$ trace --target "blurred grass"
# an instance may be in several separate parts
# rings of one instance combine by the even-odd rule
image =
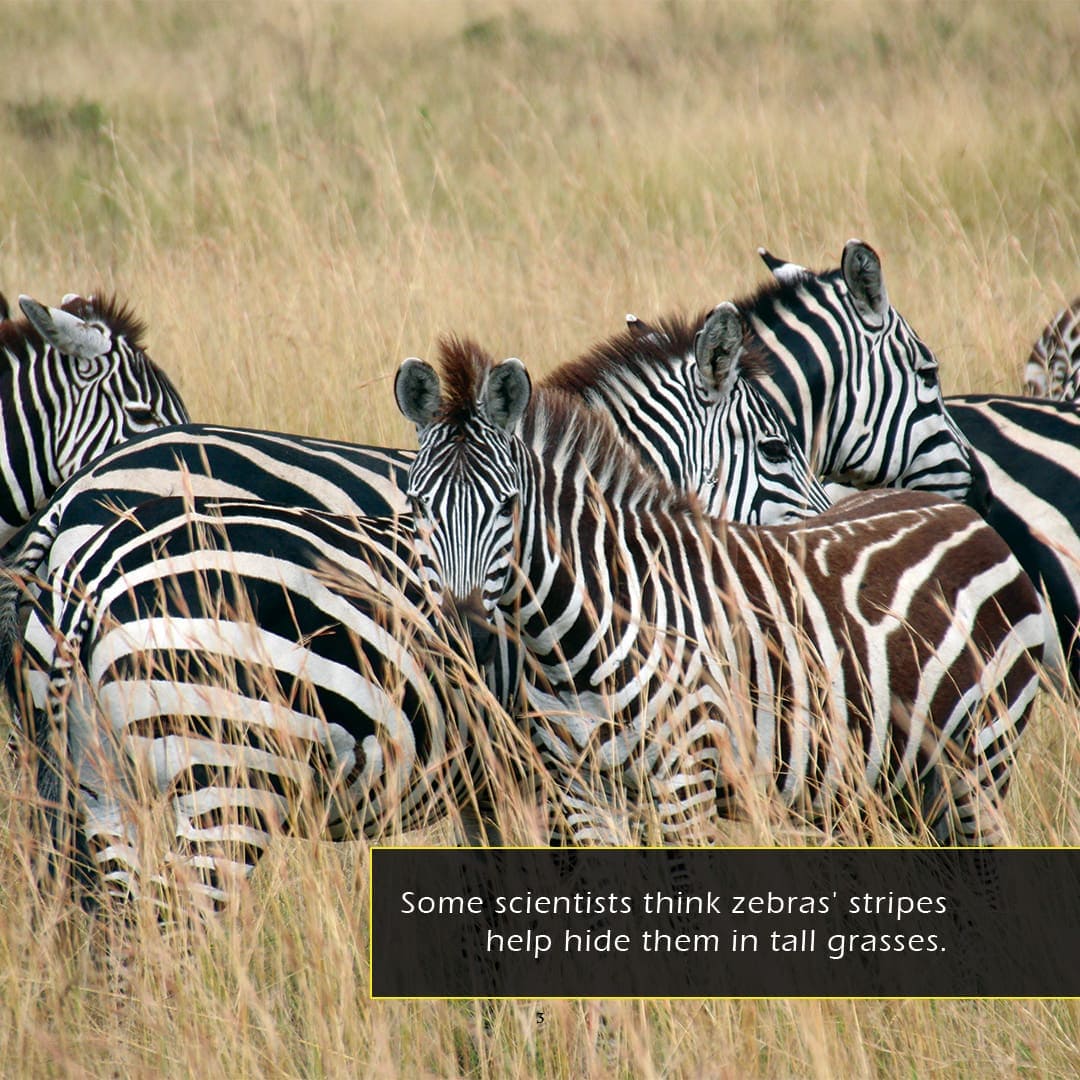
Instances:
[[[54,302],[66,291],[117,290],[148,322],[150,351],[175,377],[197,418],[411,446],[412,435],[391,404],[390,379],[404,355],[430,355],[437,334],[454,329],[542,371],[619,328],[624,313],[692,309],[749,291],[764,277],[756,246],[812,266],[835,265],[847,237],[861,235],[881,252],[891,299],[941,357],[947,391],[1016,391],[1024,358],[1043,325],[1078,290],[1080,207],[1080,10],[1073,2],[617,2],[516,4],[494,0],[415,0],[407,3],[0,2],[0,288]],[[463,1004],[367,1002],[363,852],[287,844],[260,868],[250,905],[184,950],[145,927],[135,934],[130,992],[120,996],[88,937],[97,932],[61,904],[35,901],[28,884],[23,802],[7,799],[0,836],[0,1061],[26,1075],[704,1076],[1076,1075],[1079,1019],[1075,1002],[785,1002],[615,1003],[599,1025],[585,1003],[555,1004],[541,1033],[528,1003]],[[1036,719],[1009,806],[1018,843],[1078,843],[1080,724],[1073,704],[1050,700]]]

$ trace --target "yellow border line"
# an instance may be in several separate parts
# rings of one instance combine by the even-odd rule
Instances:
[[[1042,995],[1004,996],[942,995],[933,996],[861,995],[779,995],[771,996],[749,995],[670,995],[662,997],[620,996],[541,996],[507,995],[478,997],[426,996],[375,996],[371,993],[374,940],[373,913],[373,853],[377,850],[384,852],[447,852],[482,853],[490,851],[529,851],[553,853],[573,852],[577,853],[616,852],[624,855],[643,851],[707,853],[746,852],[782,853],[800,851],[818,854],[886,851],[924,854],[951,851],[981,852],[985,854],[1008,852],[1078,852],[1080,846],[1008,846],[981,848],[957,845],[936,847],[918,846],[815,847],[809,846],[787,847],[743,845],[719,847],[682,847],[658,845],[630,847],[622,846],[571,847],[529,846],[466,847],[443,845],[392,845],[374,844],[368,848],[368,1000],[373,1002],[394,1001],[611,1001],[653,1002],[682,1001],[1049,1001],[1080,1001],[1080,995],[1068,996]]]

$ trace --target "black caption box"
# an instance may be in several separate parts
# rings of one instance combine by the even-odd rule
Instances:
[[[1080,994],[1080,850],[1062,849],[423,849],[376,848],[371,851],[371,992],[374,997],[642,997],[1066,997]]]

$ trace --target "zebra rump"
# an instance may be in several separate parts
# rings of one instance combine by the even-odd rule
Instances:
[[[757,528],[715,521],[620,453],[613,424],[563,395],[533,389],[519,360],[496,365],[473,343],[449,341],[442,348],[443,378],[421,360],[405,361],[395,386],[399,407],[417,426],[421,446],[408,478],[421,551],[452,596],[480,595],[489,611],[500,611],[524,651],[533,740],[562,793],[564,822],[575,840],[609,840],[626,834],[612,820],[617,802],[655,812],[665,842],[741,804],[746,790],[770,793],[811,820],[835,820],[844,800],[868,786],[916,816],[939,842],[992,843],[1000,837],[999,806],[1037,688],[1040,662],[1060,664],[1060,651],[1041,598],[1001,538],[969,507],[922,492],[866,492],[799,524]]]
[[[165,881],[141,867],[138,810],[164,802],[174,884],[216,907],[227,901],[232,881],[249,873],[275,832],[328,837],[373,836],[437,819],[453,805],[474,819],[485,785],[478,762],[485,720],[497,708],[473,662],[458,622],[441,617],[419,575],[406,522],[338,516],[262,503],[173,498],[145,501],[67,552],[51,570],[27,631],[36,655],[48,659],[43,711],[34,717],[35,735],[56,775],[38,778],[42,794],[53,796],[54,834],[64,833],[112,896],[127,899]],[[73,800],[78,821],[65,823],[59,808]]]

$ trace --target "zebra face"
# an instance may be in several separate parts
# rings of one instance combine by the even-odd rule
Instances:
[[[735,305],[725,301],[708,316],[696,338],[689,381],[693,387],[693,405],[687,409],[686,426],[702,431],[701,448],[684,453],[685,472],[679,486],[698,493],[707,513],[734,521],[756,524],[784,524],[827,510],[831,502],[810,468],[806,455],[769,404],[744,373],[759,360],[752,352],[748,357],[746,327]]]
[[[19,298],[20,307],[45,347],[35,357],[38,367],[37,381],[48,385],[48,392],[41,392],[39,397],[50,402],[53,413],[47,425],[54,440],[51,450],[52,469],[59,479],[66,477],[115,444],[160,427],[188,422],[188,413],[172,382],[143,351],[139,342],[143,327],[126,310],[111,301],[105,302],[69,295],[60,308],[46,307],[26,295]]]
[[[409,359],[400,367],[394,393],[403,414],[417,425],[419,449],[409,472],[406,491],[414,516],[417,548],[433,591],[467,623],[476,648],[480,621],[488,633],[497,605],[512,586],[517,565],[520,496],[524,482],[523,458],[512,432],[532,395],[529,378],[519,360],[510,359],[486,371],[479,391],[450,386],[445,400],[437,372],[421,360]]]
[[[985,495],[980,473],[968,442],[946,410],[940,386],[938,360],[899,313],[890,307],[883,311],[880,326],[863,323],[865,363],[851,381],[852,412],[843,438],[839,440],[829,475],[855,487],[897,487],[929,490],[982,507]]]
[[[713,404],[706,413],[705,443],[700,476],[686,475],[683,486],[699,493],[706,514],[756,525],[782,524],[804,519],[828,509],[832,502],[812,472],[805,453],[768,403],[752,385],[744,381],[734,387],[722,403]]]

